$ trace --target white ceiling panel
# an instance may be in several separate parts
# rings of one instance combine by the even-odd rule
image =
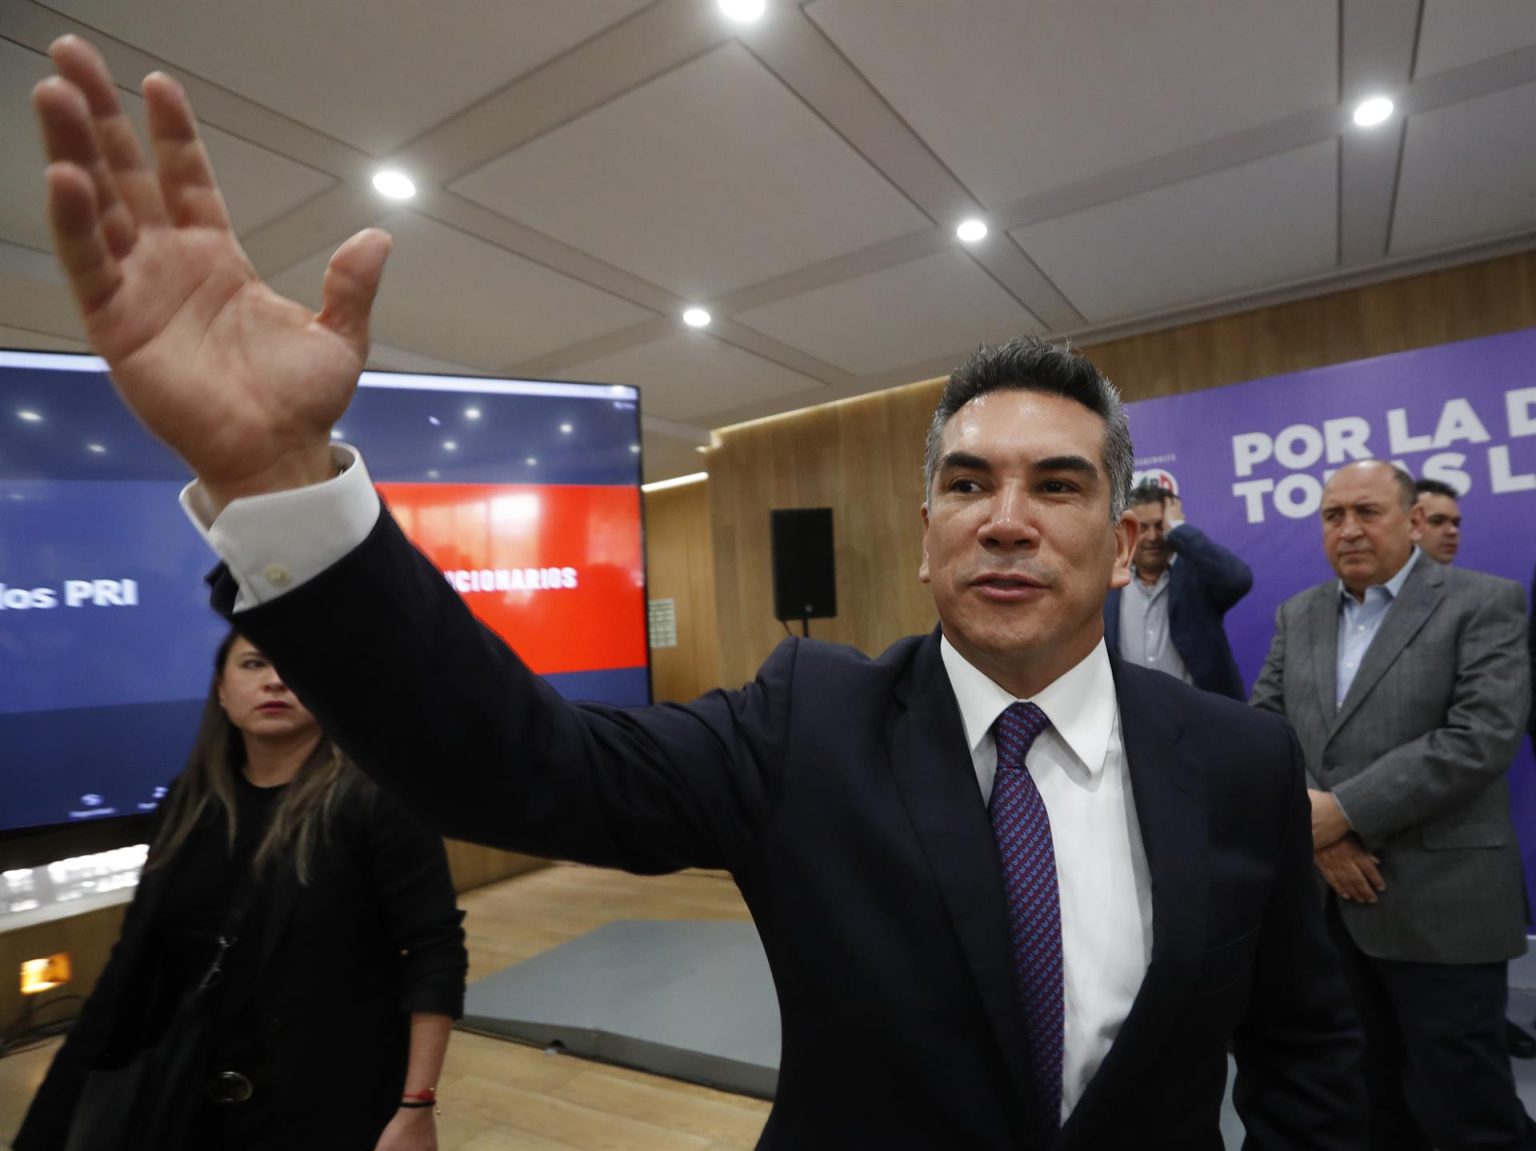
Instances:
[[[1096,341],[1536,246],[1536,0],[773,0],[761,25],[733,25],[707,0],[0,0],[0,341],[78,342],[81,324],[48,245],[40,152],[27,99],[52,36],[97,29],[136,118],[141,66],[157,60],[190,80],[239,231],[278,287],[314,305],[328,252],[346,235],[388,213],[399,242],[377,306],[374,362],[388,367],[549,374],[638,384],[646,390],[648,476],[694,463],[692,445],[712,427],[932,375],[977,342],[1027,330]],[[382,204],[362,181],[369,153],[411,161],[428,193],[409,207]],[[1411,116],[1370,134],[1350,126],[1339,96],[1387,81]],[[955,242],[951,226],[979,203],[996,234],[975,249]],[[703,334],[683,327],[673,313],[696,300],[719,316]]]
[[[1461,241],[1536,228],[1536,147],[1536,84],[1528,84],[1409,118],[1391,240],[1393,255],[1436,248]]]
[[[26,267],[17,267],[8,259],[0,269],[0,317],[7,325],[23,330],[80,340],[84,340],[84,329],[70,291],[64,282],[62,273],[46,267],[35,274]]]
[[[711,414],[784,397],[805,397],[793,407],[818,402],[817,393],[826,390],[820,382],[700,332],[681,331],[673,336],[605,357],[572,366],[558,374],[562,379],[637,385],[642,391],[642,412],[670,419],[706,421]]]
[[[806,10],[966,186],[989,208],[1187,146],[1208,141],[1337,100],[1337,0],[1104,0],[1022,3],[1012,0],[970,0],[963,4],[937,4],[929,0],[816,0]]]
[[[997,342],[1014,335],[1039,332],[1042,326],[964,252],[949,251],[835,284],[733,317],[745,324],[855,374],[870,374],[928,359],[945,351],[963,351],[983,342]]]
[[[386,343],[489,371],[647,319],[653,313],[457,231],[403,211],[382,222],[396,242],[374,310],[373,335]],[[325,250],[272,279],[276,289],[318,308],[322,275],[331,252]]]
[[[33,331],[0,325],[0,348],[46,351],[75,352],[89,352],[89,346],[82,340],[50,335]]]
[[[413,0],[263,0],[259,3],[221,3],[208,0],[147,0],[126,5],[116,0],[50,0],[51,7],[184,69],[370,153],[380,156],[644,5],[648,0],[453,0],[448,4]]]
[[[1435,74],[1478,62],[1536,44],[1536,4],[1528,0],[1424,0],[1417,56],[1414,72],[1415,77]]]
[[[643,86],[457,181],[452,190],[581,250],[691,299],[699,300],[930,226],[925,216],[738,44],[729,44]]]
[[[29,103],[31,87],[53,72],[45,57],[0,39],[0,146],[7,160],[0,167],[0,238],[33,246],[51,248],[45,213],[45,195],[42,175],[43,151]],[[335,183],[330,176],[207,126],[202,132],[212,161],[218,174],[236,230],[244,234],[260,227]],[[118,97],[143,134],[144,122],[143,98],[121,90]]]
[[[1046,273],[1090,321],[1099,322],[1216,299],[1263,285],[1279,284],[1334,268],[1337,255],[1337,145],[1327,141],[1021,229],[1014,235]]]

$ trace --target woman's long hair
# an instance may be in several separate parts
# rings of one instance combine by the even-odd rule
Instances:
[[[220,705],[218,689],[225,663],[239,634],[232,630],[219,645],[214,662],[214,675],[187,765],[168,795],[159,830],[150,851],[145,869],[159,868],[171,860],[205,819],[223,817],[229,843],[234,844],[237,826],[235,781],[245,762],[245,742]],[[280,857],[290,858],[301,884],[309,883],[315,847],[326,838],[332,817],[345,796],[355,787],[364,786],[362,774],[323,732],[316,747],[284,790],[252,859],[252,874],[260,876]]]

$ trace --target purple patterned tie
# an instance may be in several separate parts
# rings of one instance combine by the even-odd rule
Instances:
[[[1050,1144],[1059,1130],[1064,1039],[1063,958],[1058,884],[1049,818],[1041,796],[1024,763],[1029,747],[1051,723],[1039,706],[1018,702],[1007,708],[994,725],[998,765],[988,808],[1002,865],[1016,978],[1030,1049],[1031,1078],[1037,1087],[1036,1118],[1042,1142]]]

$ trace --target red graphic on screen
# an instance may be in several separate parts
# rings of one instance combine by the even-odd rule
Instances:
[[[647,656],[640,498],[637,489],[617,486],[380,483],[377,488],[407,536],[441,569],[477,617],[504,638],[534,671],[542,674],[643,667]]]

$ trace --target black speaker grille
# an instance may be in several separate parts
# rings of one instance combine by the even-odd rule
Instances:
[[[837,612],[832,508],[772,509],[771,525],[774,602],[775,617],[781,621],[836,617]]]

